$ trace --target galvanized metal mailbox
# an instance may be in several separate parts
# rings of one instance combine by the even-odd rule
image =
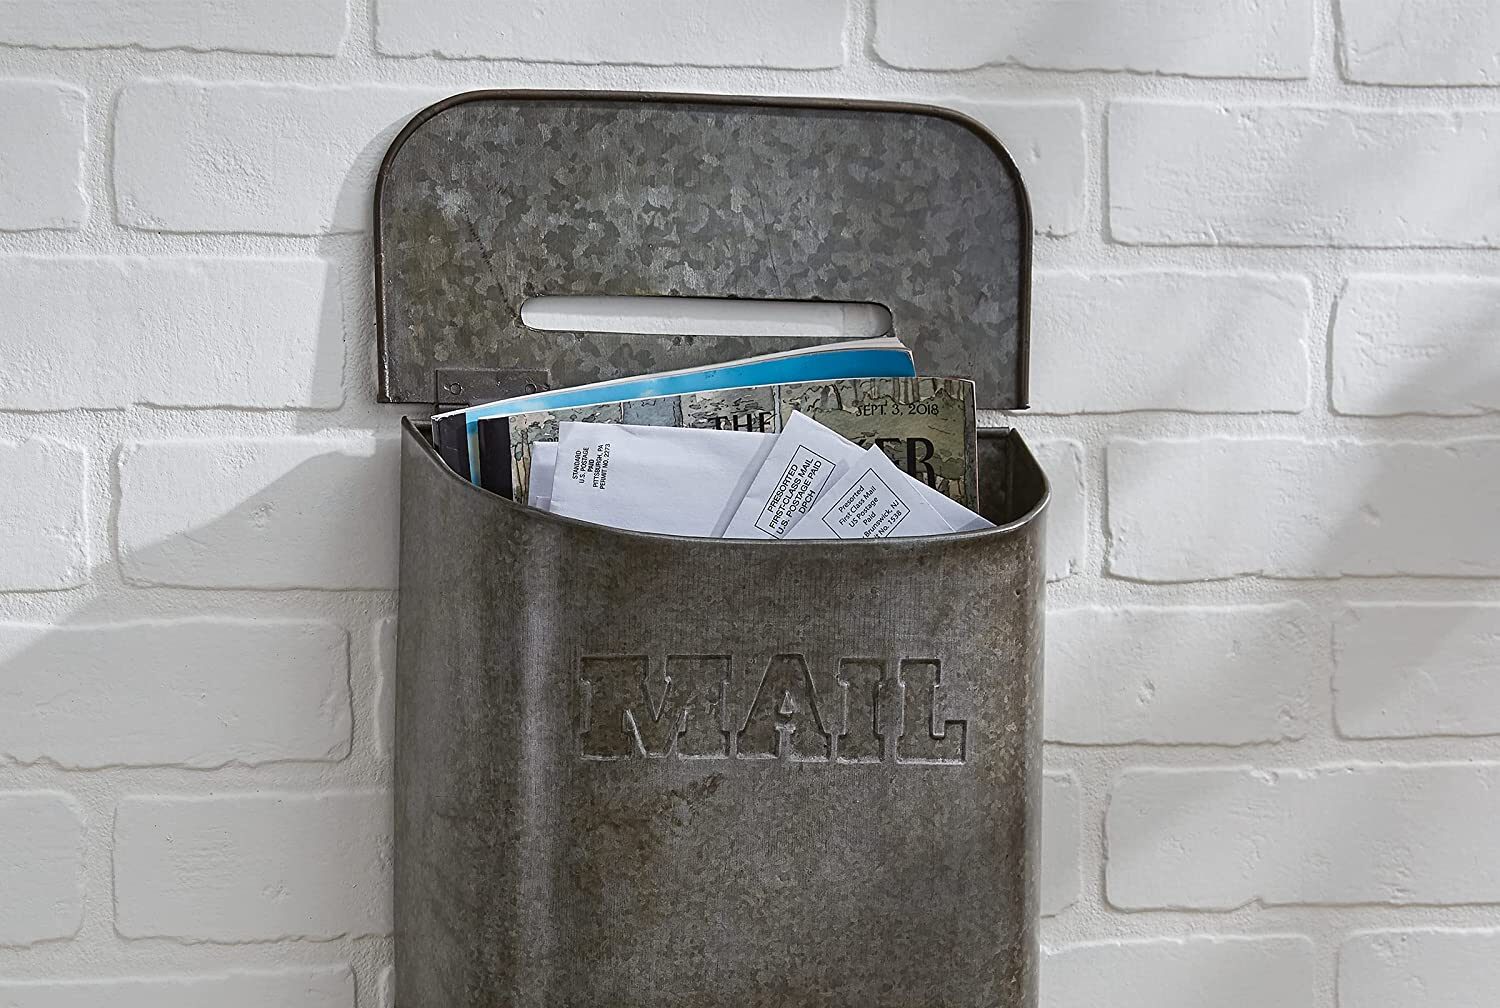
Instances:
[[[982,432],[980,506],[996,530],[935,538],[806,543],[684,539],[611,530],[529,509],[470,485],[439,462],[424,423],[403,423],[401,588],[396,709],[397,1008],[844,1006],[851,1008],[1028,1008],[1035,1005],[1044,475],[1014,430]],[[632,294],[882,302],[923,373],[974,376],[981,408],[1024,407],[1030,227],[1023,185],[1004,149],[970,120],[913,106],[644,95],[486,92],[456,97],[420,113],[390,148],[376,192],[382,399],[418,403],[732,359],[788,342],[533,331],[519,319],[522,302],[540,294]]]

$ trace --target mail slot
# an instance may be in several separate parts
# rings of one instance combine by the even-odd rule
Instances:
[[[494,1006],[861,1006],[1035,1006],[1045,478],[1017,431],[1005,426],[980,433],[979,506],[996,529],[937,537],[846,542],[695,539],[624,532],[537,511],[477,488],[441,463],[423,421],[402,422],[400,611],[396,703],[396,1003],[399,1008]],[[925,374],[974,375],[982,408],[1024,407],[1030,223],[1023,188],[1005,151],[971,122],[941,111],[906,106],[629,95],[477,92],[423,111],[392,145],[376,191],[382,398],[432,405],[456,379],[496,389],[518,382],[565,384],[740,356],[762,347],[749,338],[532,331],[519,317],[527,298],[553,294],[675,295],[872,301],[885,305]]]

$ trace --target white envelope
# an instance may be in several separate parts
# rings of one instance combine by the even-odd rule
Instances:
[[[726,538],[764,539],[782,538],[807,514],[822,491],[844,474],[849,465],[862,457],[863,451],[833,430],[799,412],[794,412],[787,421],[724,532]]]
[[[756,475],[724,533],[725,537],[755,539],[784,538],[804,517],[819,497],[865,455],[865,451],[833,430],[799,412],[791,414],[760,472]],[[949,526],[950,531],[970,531],[994,527],[992,523],[931,486],[906,476],[921,487],[922,496]]]
[[[551,493],[557,459],[558,447],[557,442],[533,442],[530,447],[531,463],[526,504],[541,510],[550,510]]]
[[[561,422],[550,509],[554,513],[624,529],[673,535],[719,537],[776,440],[776,435],[706,429],[571,422]]]
[[[965,532],[993,528],[995,524],[934,488],[921,481],[916,481],[923,489],[925,499],[955,532]]]
[[[898,469],[881,448],[873,446],[862,455],[835,484],[825,489],[806,516],[790,529],[785,538],[791,540],[828,538],[859,539],[919,536],[953,532],[953,528],[928,502],[922,483]]]

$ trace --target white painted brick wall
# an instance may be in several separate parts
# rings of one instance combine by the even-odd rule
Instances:
[[[375,1003],[379,1008],[394,1008],[394,966],[388,965],[381,970],[378,980]]]
[[[478,0],[457,0],[439,6],[395,0],[375,0],[378,14],[377,44],[382,53],[403,56],[429,55],[556,61],[574,63],[639,63],[806,68],[832,67],[842,64],[845,5],[837,0],[771,0],[748,5],[736,0],[644,0],[626,5],[599,0],[559,0],[543,5],[504,0],[499,5]]]
[[[1037,459],[1048,477],[1052,496],[1046,514],[1046,542],[1047,576],[1050,581],[1061,580],[1081,570],[1087,554],[1087,491],[1084,482],[1083,449],[1077,442],[1043,442],[1034,448]]]
[[[84,449],[68,443],[33,436],[21,441],[0,441],[0,529],[4,530],[5,545],[0,551],[0,591],[45,591],[77,587],[87,579],[90,554],[86,531],[88,483]]]
[[[240,942],[387,934],[391,928],[388,881],[391,856],[390,799],[383,791],[320,793],[232,793],[198,798],[128,797],[119,804],[114,823],[115,920],[118,931],[126,937],[168,937],[194,941]]]
[[[90,49],[119,46],[154,50],[181,49],[330,56],[336,53],[347,29],[346,5],[336,0],[134,0],[10,0],[0,7],[0,41],[29,46]]]
[[[1500,536],[1494,535],[1495,499],[1500,490],[1500,439],[1488,438],[1441,442],[1322,442],[1207,438],[1152,442],[1121,440],[1109,446],[1110,569],[1120,576],[1158,581],[1187,581],[1250,574],[1289,578],[1399,575],[1500,578]]]
[[[211,84],[189,80],[136,82],[122,91],[116,111],[114,178],[120,223],[138,229],[191,232],[237,231],[276,234],[315,234],[368,228],[375,172],[391,139],[412,114],[444,95],[440,89],[375,87],[318,87],[248,83]]]
[[[1253,4],[1158,3],[1151,0],[1019,0],[1004,4],[965,0],[935,5],[925,0],[876,0],[876,52],[894,66],[924,69],[961,69],[993,64],[1072,70],[1095,69],[1184,74],[1207,77],[1302,77],[1307,72],[1311,50],[1312,16],[1309,0],[1269,0]]]
[[[1040,882],[1040,911],[1045,917],[1061,913],[1077,900],[1081,885],[1079,861],[1080,817],[1077,780],[1070,774],[1048,773],[1043,779],[1042,850],[1042,870]]]
[[[1220,1008],[1312,1008],[1316,1003],[1316,951],[1312,941],[1298,936],[1239,937],[1199,936],[1141,941],[1121,940],[1080,944],[1047,952],[1042,969],[1043,1004],[1051,1008],[1106,1006],[1110,1008],[1200,1008],[1208,1003]]]
[[[1339,960],[1339,1008],[1401,1008],[1419,1004],[1424,1008],[1467,1008],[1500,1002],[1500,930],[1421,930],[1364,933],[1352,936],[1341,948]]]
[[[86,141],[84,114],[87,96],[81,88],[50,81],[0,81],[0,230],[76,229],[88,219],[88,200],[82,185],[83,158]]]
[[[1299,412],[1308,402],[1308,333],[1312,294],[1305,279],[1297,276],[1149,272],[1044,273],[1036,279],[1032,378],[1042,410],[1062,413],[1180,410],[1199,412]]]
[[[141,1008],[273,1008],[354,1008],[354,971],[345,965],[310,969],[292,969],[271,971],[233,970],[225,973],[187,976],[152,976],[81,980],[0,981],[0,1008]]]
[[[319,259],[0,256],[0,299],[10,315],[0,330],[0,350],[8,365],[0,375],[0,394],[11,408],[37,410],[122,407],[132,405],[271,408],[335,408],[343,401],[344,336],[340,286],[331,264]]]
[[[1493,702],[1494,679],[1500,667],[1500,605],[1415,604],[1364,603],[1350,607],[1338,620],[1335,630],[1334,704],[1338,727],[1345,736],[1360,738],[1485,735],[1500,735],[1500,706]]]
[[[1347,77],[1352,81],[1406,85],[1500,85],[1500,9],[1490,0],[1354,0],[1340,0],[1342,59]]]
[[[1339,412],[1354,415],[1389,415],[1400,414],[1469,415],[1500,411],[1500,282],[1490,278],[1442,276],[1355,276],[1351,277],[1338,297],[1332,336],[1332,403]]]
[[[1306,608],[1298,605],[1224,607],[1132,608],[1089,607],[1054,611],[1048,616],[1046,652],[1046,738],[1052,741],[1091,745],[1132,743],[1236,745],[1303,738],[1314,718],[1313,692],[1328,675],[1319,629]]]
[[[392,439],[300,439],[280,440],[191,440],[130,443],[121,451],[118,529],[122,569],[127,578],[138,583],[227,588],[393,588],[396,583],[396,445]]]
[[[82,925],[84,898],[83,840],[85,825],[78,803],[67,794],[55,792],[6,792],[0,792],[0,897],[0,948],[73,937]]]
[[[1134,769],[1122,775],[1115,785],[1107,818],[1107,888],[1109,903],[1123,909],[1172,908],[1230,910],[1256,900],[1269,904],[1443,904],[1500,902],[1500,863],[1492,856],[1500,837],[1500,764],[1361,765],[1265,771],[1242,768],[1183,770]]]
[[[0,664],[7,672],[0,684],[0,756],[23,762],[45,760],[74,769],[124,765],[181,765],[212,768],[234,762],[257,764],[285,760],[332,760],[348,755],[351,724],[346,631],[330,623],[201,619],[80,627],[0,623]],[[136,671],[139,675],[121,678],[120,669]]]
[[[387,756],[392,752],[394,744],[394,705],[396,654],[397,639],[396,634],[397,622],[395,617],[387,617],[376,622],[371,635],[372,663],[376,679],[373,711],[371,718],[377,751],[383,756]]]
[[[1110,217],[1111,236],[1122,242],[1169,245],[1314,245],[1396,247],[1439,246],[1495,248],[1500,245],[1500,201],[1478,196],[1500,170],[1500,109],[1388,111],[1353,107],[1273,104],[1218,105],[1130,101],[1113,103],[1108,112]]]
[[[1050,607],[1040,896],[1046,1008],[1226,1005],[1230,1008],[1468,1008],[1498,1001],[1500,768],[1500,338],[1500,14],[1489,0],[1010,0],[768,0],[572,0],[538,5],[506,0],[0,0],[0,1008],[390,1007],[389,790],[393,714],[396,409],[373,405],[370,189],[385,146],[411,114],[437,98],[478,87],[573,88],[847,96],[936,102],[971,114],[1003,139],[1029,185],[1036,237],[1031,414],[1016,418],[1054,483],[1047,534]]]

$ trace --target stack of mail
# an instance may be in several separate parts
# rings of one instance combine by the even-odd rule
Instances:
[[[993,526],[970,509],[979,506],[974,382],[963,377],[918,376],[911,353],[892,336],[800,347],[752,358],[540,392],[454,410],[433,417],[433,440],[440,456],[456,473],[493,492],[556,514],[636,531],[687,536],[747,539],[867,539],[968,532]]]

